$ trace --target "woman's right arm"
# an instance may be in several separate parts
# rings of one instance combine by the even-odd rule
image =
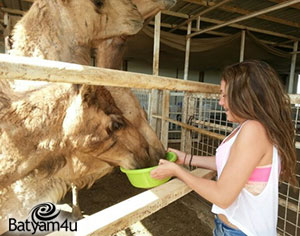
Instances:
[[[216,161],[215,156],[201,156],[193,155],[191,163],[190,162],[191,158],[191,154],[187,154],[181,151],[175,149],[169,148],[168,147],[168,151],[173,152],[177,155],[177,159],[176,163],[182,165],[189,165],[202,168],[213,170],[216,170]]]

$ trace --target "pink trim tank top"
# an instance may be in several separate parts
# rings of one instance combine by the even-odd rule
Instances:
[[[260,180],[266,181],[266,184],[262,191],[257,195],[252,194],[244,187],[234,202],[226,209],[219,207],[214,204],[211,211],[216,214],[222,214],[226,216],[230,223],[236,226],[247,235],[252,236],[273,236],[277,235],[276,230],[277,223],[278,199],[278,188],[279,174],[280,160],[277,149],[273,146],[272,164],[268,172],[268,166],[261,174],[257,167],[249,179],[250,182],[253,177],[255,181]],[[240,126],[238,127],[232,132],[233,136],[227,141],[229,136],[225,138],[221,145],[217,148],[216,155],[217,176],[219,178],[229,157],[231,148],[245,122]]]

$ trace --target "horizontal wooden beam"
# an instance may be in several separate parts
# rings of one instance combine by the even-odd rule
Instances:
[[[243,30],[247,30],[255,32],[269,35],[282,38],[290,39],[294,41],[295,40],[297,40],[297,38],[291,35],[282,34],[280,33],[268,30],[256,28],[255,27],[251,27],[239,24],[231,24],[228,26],[235,28],[237,28]],[[206,22],[218,24],[225,24],[226,22],[224,21],[213,19],[205,17],[201,17],[201,20]]]
[[[289,94],[291,101],[292,104],[300,104],[300,94]]]
[[[161,27],[173,29],[176,28],[182,30],[187,30],[188,28],[189,27],[183,26],[177,27],[176,25],[164,23],[161,23]],[[230,34],[214,31],[211,31],[207,33],[209,34],[219,36],[229,36]],[[191,28],[191,31],[195,32],[199,30],[196,28]],[[150,25],[154,25],[154,21],[150,21],[149,24]]]
[[[141,193],[124,201],[103,210],[85,218],[77,222],[77,232],[71,233],[73,232],[55,232],[48,235],[51,236],[92,235],[112,235],[117,232],[124,229],[154,213],[192,191],[187,185],[178,179],[174,179],[166,183]],[[199,177],[210,179],[215,176],[215,171],[212,171],[199,168],[192,171],[191,173]]]
[[[200,0],[183,0],[186,2],[192,3],[204,6],[208,6],[210,7],[215,5],[216,3],[214,1]]]
[[[226,137],[223,135],[222,135],[212,132],[199,128],[195,127],[191,125],[168,118],[153,114],[152,117],[160,119],[165,120],[174,124],[181,126],[183,128],[197,132],[207,136],[221,140],[222,140]]]
[[[219,93],[219,86],[213,84],[190,81],[186,81],[179,79],[174,79],[166,77],[149,75],[102,68],[74,64],[47,60],[43,60],[38,58],[20,57],[4,54],[0,54],[0,79],[16,80],[14,79],[25,80],[55,82],[98,85],[122,87],[133,88],[156,89],[164,90],[185,91],[202,93]]]
[[[4,12],[6,12],[10,14],[19,15],[23,16],[23,15],[27,12],[23,11],[17,9],[5,8],[2,7],[1,10]]]
[[[288,1],[286,0],[268,0],[268,1],[276,3],[281,3],[285,1]],[[300,4],[295,4],[289,7],[292,7],[290,8],[300,9]]]

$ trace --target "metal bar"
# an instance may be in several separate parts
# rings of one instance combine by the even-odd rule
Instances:
[[[248,19],[273,11],[289,6],[300,2],[300,0],[293,0],[289,1],[286,1],[284,2],[271,7],[269,7],[265,9],[257,11],[245,16],[238,17],[234,19],[221,24],[216,25],[211,27],[209,27],[198,32],[193,33],[187,36],[188,37],[193,37],[200,34],[205,33],[205,32],[221,28],[228,25],[232,24]]]
[[[289,82],[288,91],[289,93],[293,93],[294,81],[295,73],[296,61],[297,57],[297,53],[296,53],[292,55],[292,58],[290,70]],[[295,41],[294,43],[293,52],[297,52],[298,48],[298,41]]]

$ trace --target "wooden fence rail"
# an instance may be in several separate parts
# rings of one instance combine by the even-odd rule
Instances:
[[[0,54],[0,79],[14,80],[18,79],[38,81],[56,82],[82,84],[125,87],[130,88],[157,89],[164,90],[183,91],[207,93],[219,93],[219,86],[211,84],[190,81],[186,81],[178,79],[174,79],[166,77],[149,75],[101,68],[61,62],[47,60],[43,60],[38,58],[20,57],[4,54]]]

